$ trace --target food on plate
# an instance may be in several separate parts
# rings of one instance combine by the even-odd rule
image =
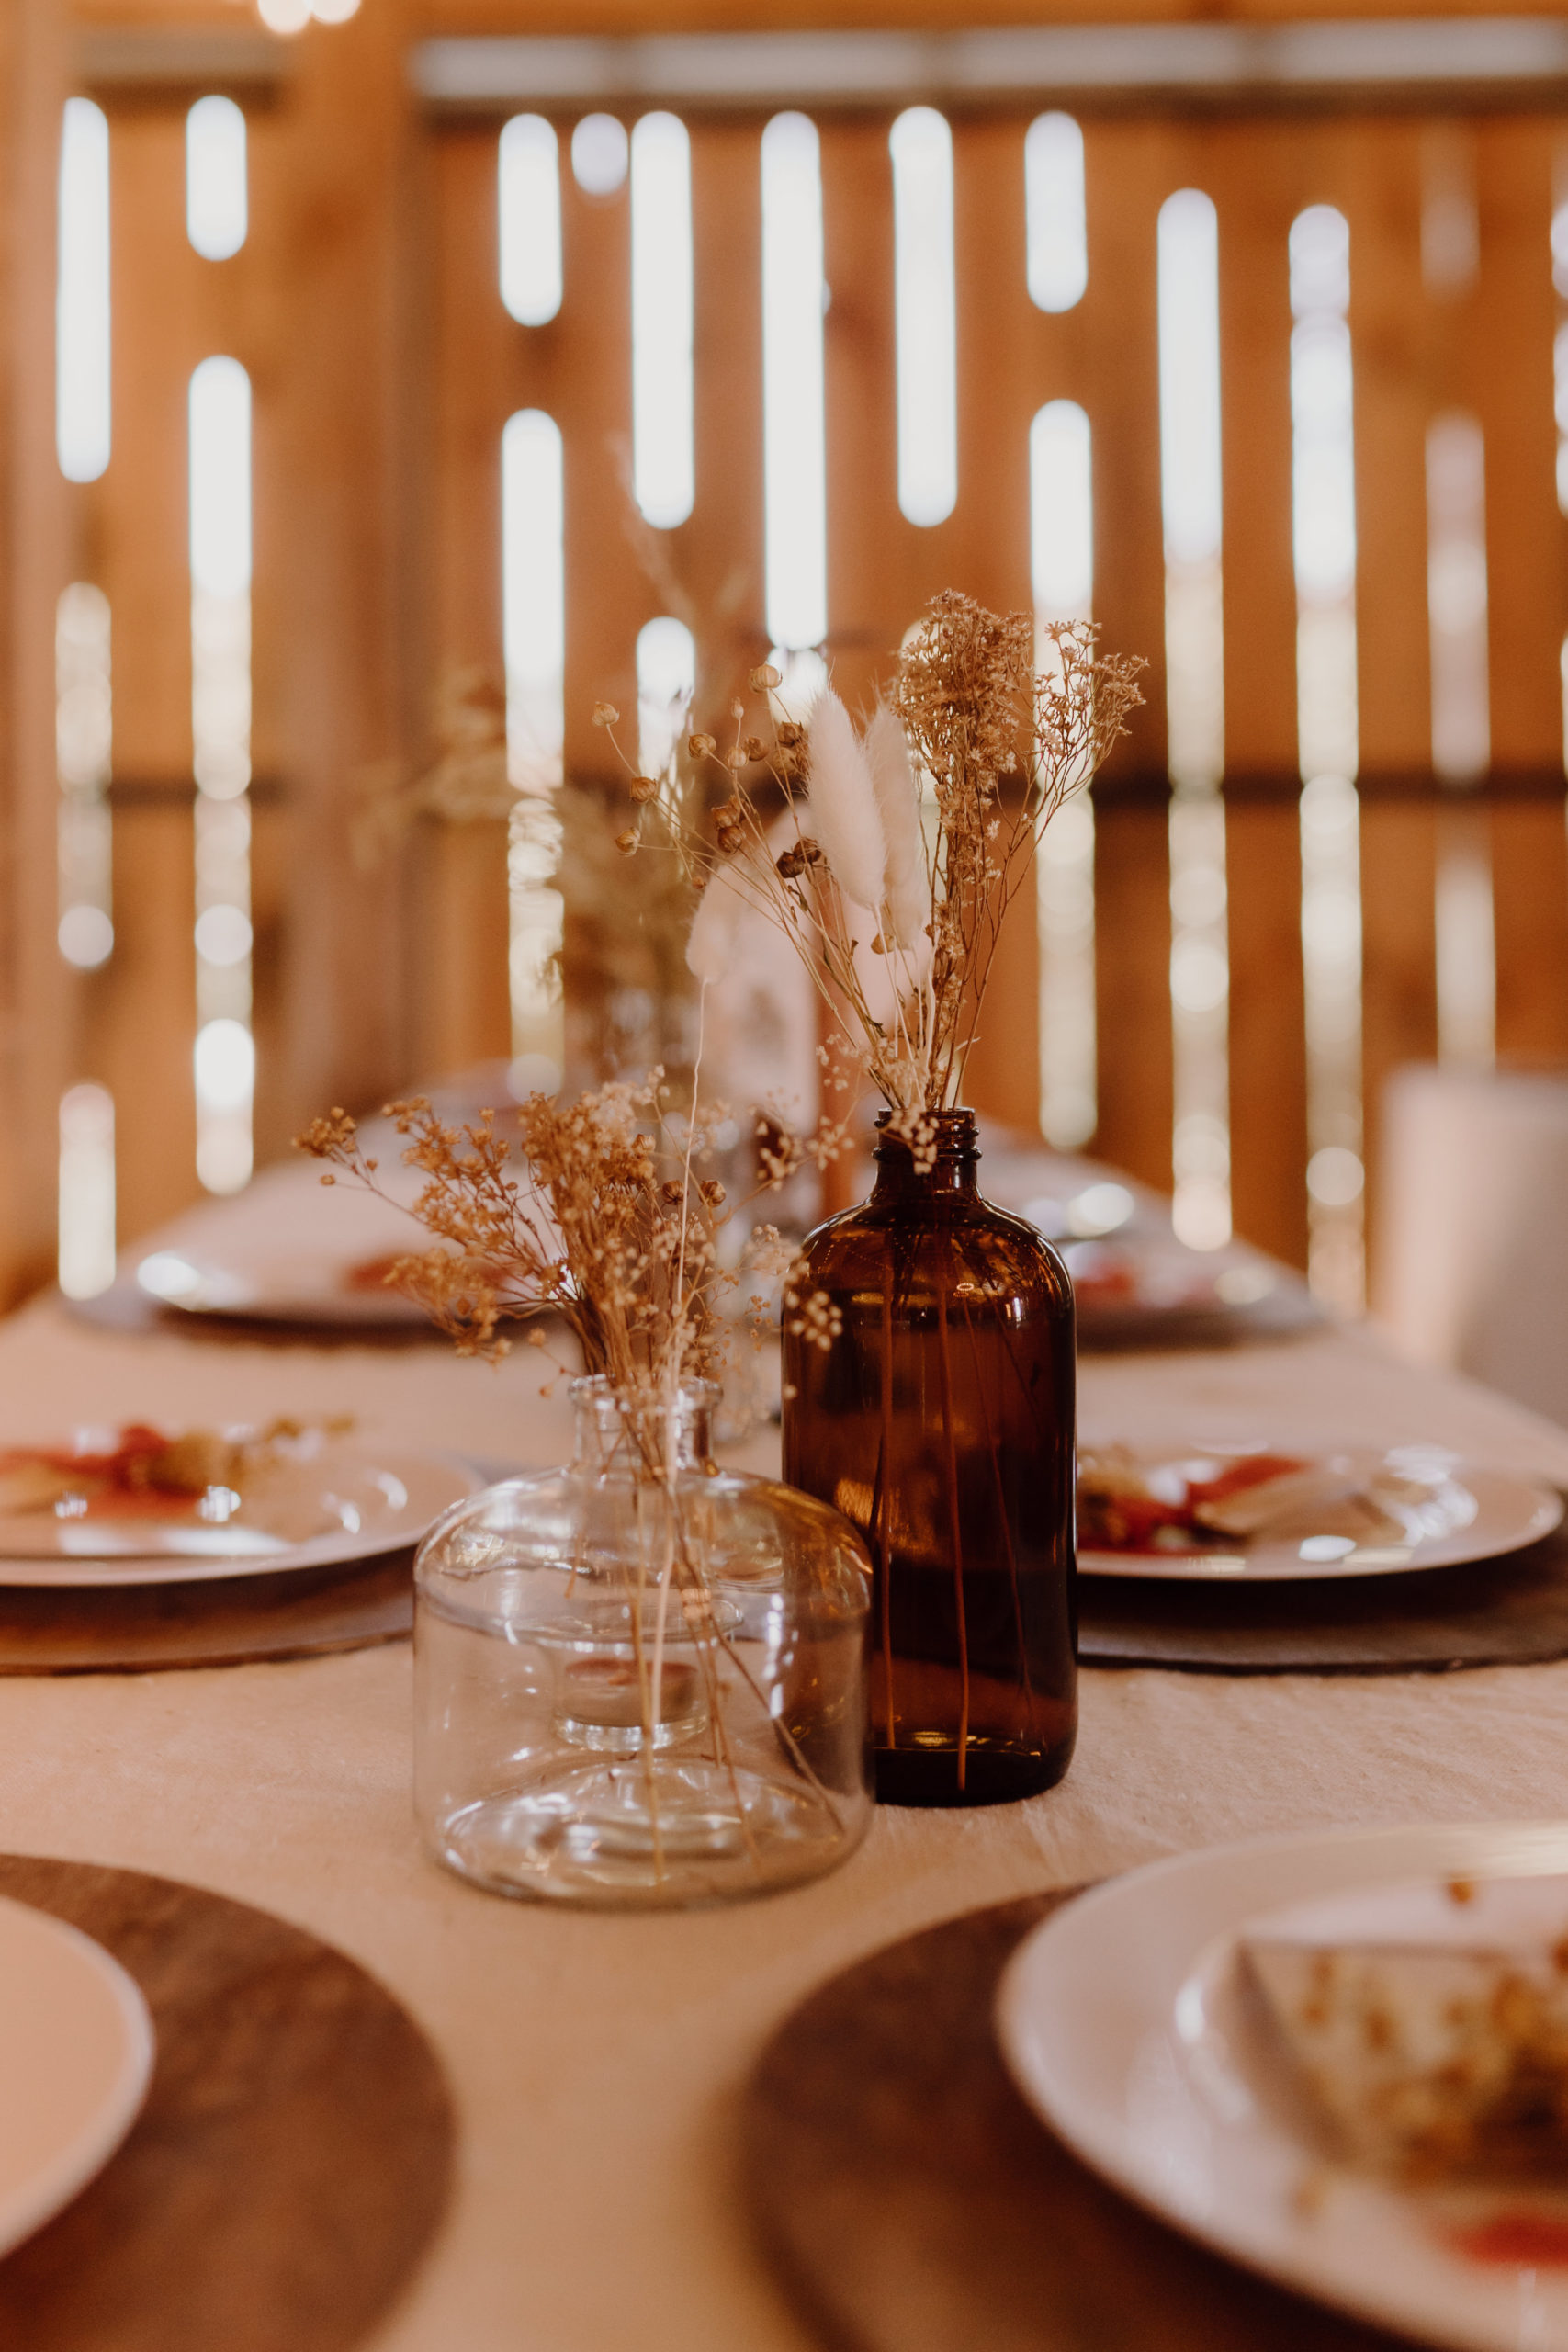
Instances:
[[[1217,1536],[1234,1543],[1327,1535],[1347,1538],[1356,1544],[1394,1542],[1404,1536],[1404,1525],[1384,1507],[1398,1479],[1363,1479],[1331,1463],[1263,1451],[1228,1453],[1218,1452],[1151,1461],[1122,1445],[1081,1448],[1078,1465],[1078,1536],[1085,1549],[1172,1552],[1212,1548]]]
[[[1264,1937],[1244,1939],[1241,1951],[1275,2036],[1340,2160],[1411,2184],[1509,2179],[1568,2182],[1568,1937],[1567,1932],[1554,1946],[1522,1952],[1434,1944],[1326,1944]]]
[[[225,1515],[237,1505],[246,1478],[274,1460],[280,1446],[305,1434],[308,1423],[282,1417],[258,1431],[227,1432],[198,1429],[173,1435],[144,1424],[130,1424],[112,1431],[93,1432],[79,1444],[62,1447],[19,1447],[0,1451],[0,1516],[49,1512],[62,1518],[188,1511],[199,1516]],[[348,1419],[320,1425],[334,1433],[353,1426]],[[231,1498],[227,1509],[217,1514],[208,1507],[219,1497]]]

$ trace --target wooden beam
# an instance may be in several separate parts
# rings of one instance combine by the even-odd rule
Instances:
[[[1367,106],[1538,104],[1568,87],[1568,24],[1547,17],[1477,17],[1241,24],[1235,22],[1002,26],[960,30],[907,28],[651,32],[641,38],[514,34],[425,39],[410,60],[414,86],[428,107],[448,113],[643,105],[728,111],[789,106],[874,109],[920,102],[957,107],[1055,104],[1255,109],[1282,106]]]

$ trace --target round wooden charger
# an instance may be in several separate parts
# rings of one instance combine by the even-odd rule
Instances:
[[[773,2035],[743,2094],[741,2157],[752,2216],[788,2290],[820,2336],[845,2352],[1393,2352],[1393,2339],[1269,2285],[1183,2238],[1101,2185],[1040,2124],[1010,2085],[994,2039],[991,2013],[1000,1970],[1025,1932],[1067,1895],[1051,1894],[976,1912],[880,1951],[816,1992]]]
[[[412,2277],[439,2223],[448,2194],[455,2133],[451,2103],[439,2062],[413,2021],[381,1986],[340,1952],[270,1915],[184,1884],[125,1871],[0,1855],[0,1892],[72,1922],[109,1950],[140,1984],[152,2010],[158,2048],[148,2101],[122,2148],[72,2205],[0,2263],[0,2340],[9,2352],[347,2352],[378,2325]]]
[[[1568,1657],[1568,1524],[1543,1542],[1517,1554],[1438,1571],[1251,1586],[1083,1576],[1079,1582],[1079,1658],[1098,1666],[1147,1666],[1235,1673],[1292,1671],[1391,1673],[1540,1662]]]
[[[321,1569],[166,1584],[46,1589],[0,1586],[0,1675],[150,1670],[284,1659],[367,1645],[405,1636],[412,1622],[412,1554],[407,1548],[374,1560]]]

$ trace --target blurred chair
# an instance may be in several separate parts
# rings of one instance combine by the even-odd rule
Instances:
[[[1464,1371],[1561,1422],[1568,1423],[1568,1074],[1471,1071],[1416,1066],[1395,1071],[1384,1091],[1372,1310],[1404,1353],[1418,1361]]]

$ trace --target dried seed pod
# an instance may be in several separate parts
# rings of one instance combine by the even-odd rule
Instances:
[[[715,808],[713,815],[716,825],[722,829],[740,823],[744,813],[743,805],[738,797],[732,797]]]
[[[688,741],[688,752],[693,759],[697,760],[712,755],[717,749],[716,738],[705,732],[698,732],[691,735]]]
[[[597,727],[606,728],[617,724],[620,715],[617,708],[607,702],[601,701],[594,705],[592,715],[592,724]]]
[[[615,847],[622,854],[628,855],[635,854],[639,844],[639,836],[635,829],[629,829],[615,836]]]
[[[726,1195],[724,1185],[715,1180],[704,1180],[699,1184],[699,1192],[704,1202],[709,1208],[716,1209],[723,1204]]]
[[[766,755],[766,746],[761,738],[753,734],[745,739],[742,747],[748,759],[754,763],[761,762]]]
[[[795,722],[786,720],[780,722],[776,730],[777,741],[783,748],[793,748],[801,742],[805,730]]]
[[[645,803],[655,798],[660,788],[657,779],[644,775],[639,775],[633,780],[630,788],[631,797],[636,802]]]
[[[775,689],[782,684],[782,675],[776,667],[770,663],[764,663],[752,669],[750,674],[749,683],[751,692],[764,692]]]
[[[744,828],[737,826],[728,826],[720,829],[717,837],[717,846],[722,854],[732,854],[742,846],[745,839]]]

